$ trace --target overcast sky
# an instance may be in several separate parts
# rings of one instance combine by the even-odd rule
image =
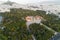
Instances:
[[[60,1],[58,0],[9,0],[15,2],[22,4],[31,3],[43,2],[46,1]],[[6,0],[0,0],[1,1],[8,1]]]

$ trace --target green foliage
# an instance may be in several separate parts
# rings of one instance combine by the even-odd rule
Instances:
[[[44,28],[44,26],[37,24],[31,24],[30,27],[30,31],[31,31],[30,33],[27,29],[26,22],[24,18],[27,16],[34,16],[38,15],[43,17],[46,21],[42,21],[42,23],[57,31],[60,32],[60,18],[59,20],[55,20],[59,18],[55,15],[53,14],[48,14],[47,16],[45,11],[38,10],[36,11],[24,9],[19,8],[21,9],[11,9],[11,12],[0,13],[1,16],[3,16],[3,24],[2,24],[5,28],[2,30],[0,30],[0,34],[4,35],[3,36],[3,39],[10,40],[33,40],[32,37],[32,33],[34,35],[37,40],[47,40],[54,34],[52,32]],[[2,36],[1,35],[1,37],[2,37]],[[1,38],[0,37],[0,39],[1,39]]]
[[[7,37],[2,34],[0,34],[0,40],[7,40]]]
[[[30,27],[31,33],[34,34],[35,38],[38,40],[48,40],[53,34],[53,33],[45,28],[44,27],[43,25],[38,24],[34,23],[36,24],[31,24]]]

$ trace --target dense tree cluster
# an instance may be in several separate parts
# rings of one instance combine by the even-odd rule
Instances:
[[[0,28],[0,39],[3,40],[33,40],[32,35],[33,34],[35,36],[36,40],[48,40],[51,36],[52,38],[53,32],[50,31],[43,27],[45,26],[39,24],[35,24],[37,23],[32,24],[29,26],[30,30],[30,33],[27,29],[25,18],[27,16],[34,16],[38,15],[43,17],[46,21],[42,21],[42,23],[48,26],[57,31],[60,31],[59,29],[60,29],[59,25],[60,27],[59,23],[60,25],[60,20],[59,22],[60,19],[56,20],[58,17],[56,15],[52,14],[48,14],[47,16],[45,11],[37,10],[36,11],[24,9],[19,8],[21,9],[11,9],[11,12],[0,13],[1,16],[3,16],[3,23],[1,24],[4,28],[2,31]]]
[[[50,38],[52,38],[50,37],[54,34],[53,33],[45,28],[44,27],[43,25],[37,24],[35,23],[30,25],[30,30],[33,35],[34,33],[34,35],[36,39],[37,40],[48,40]]]

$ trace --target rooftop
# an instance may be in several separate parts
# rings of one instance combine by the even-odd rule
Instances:
[[[37,20],[41,20],[42,17],[40,16],[27,16],[26,19],[26,21],[34,21],[34,19]]]

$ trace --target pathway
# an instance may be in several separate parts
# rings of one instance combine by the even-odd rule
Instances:
[[[47,29],[51,31],[56,35],[58,32],[57,32],[51,28],[47,26],[42,23],[39,24],[42,25]]]

